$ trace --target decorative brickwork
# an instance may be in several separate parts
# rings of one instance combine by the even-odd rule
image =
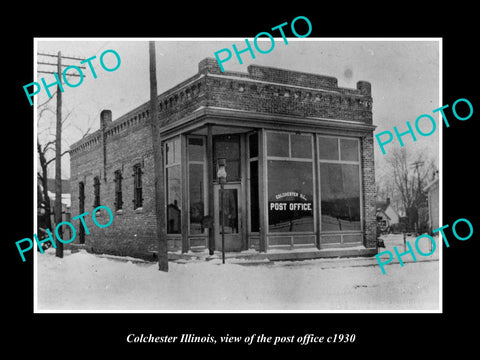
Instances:
[[[248,73],[228,72],[222,73],[215,59],[206,58],[200,62],[198,73],[159,96],[159,121],[165,126],[173,126],[197,110],[204,108],[228,110],[262,114],[288,116],[294,119],[328,119],[333,123],[340,121],[364,125],[361,149],[364,227],[364,245],[373,249],[376,245],[375,192],[372,123],[372,103],[370,83],[359,80],[356,89],[338,88],[336,78],[325,76],[252,65],[248,66]],[[111,112],[103,111],[101,115],[101,128],[73,145],[70,150],[71,162],[72,216],[79,214],[78,201],[79,182],[85,182],[85,211],[93,211],[93,178],[98,175],[101,179],[100,192],[100,204],[108,206],[114,213],[114,223],[106,229],[99,228],[91,222],[91,217],[85,217],[90,234],[85,235],[86,248],[91,251],[143,257],[150,257],[157,246],[154,206],[154,195],[153,160],[149,110],[148,102],[113,121]],[[143,205],[141,209],[134,209],[133,202],[134,190],[133,167],[139,163],[142,169]],[[114,175],[117,170],[122,174],[122,187],[123,208],[115,213],[115,190]],[[181,237],[169,238],[169,249],[181,249]],[[355,136],[360,134],[357,126]],[[97,218],[102,222],[102,214]],[[105,223],[108,217],[105,213]]]

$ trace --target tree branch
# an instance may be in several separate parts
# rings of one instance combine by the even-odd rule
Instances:
[[[55,89],[55,91],[52,95],[52,96],[47,99],[49,100],[47,100],[43,103],[37,106],[37,109],[45,105],[55,96],[57,91]]]
[[[56,157],[53,157],[53,158],[47,161],[46,164],[47,165],[48,165],[53,161],[55,161]],[[62,154],[61,152],[60,158],[61,157],[66,154],[69,153],[69,150],[65,150]]]

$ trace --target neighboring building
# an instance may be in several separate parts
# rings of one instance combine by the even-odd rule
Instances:
[[[399,223],[399,216],[396,210],[393,208],[389,198],[385,201],[376,201],[376,207],[377,211],[376,215],[379,229],[384,232],[388,232],[393,226]]]
[[[62,179],[61,184],[62,182],[62,192],[61,196],[62,212],[62,221],[70,221],[71,215],[70,209],[71,205],[70,180]],[[55,200],[56,197],[55,192],[55,179],[47,179],[47,183],[48,195],[50,200],[51,218],[51,223],[55,224],[54,218]],[[68,226],[67,231],[71,229]]]
[[[70,181],[70,180],[61,179],[63,180],[61,181],[62,187],[62,212],[69,211],[71,204]],[[55,199],[55,179],[47,179],[47,183],[48,195],[50,199],[52,212],[53,211]]]
[[[433,175],[433,179],[424,189],[427,193],[428,210],[428,214],[429,232],[440,227],[439,222],[439,185],[438,170]]]
[[[220,251],[220,186],[216,175],[218,158],[226,159],[227,181],[225,185],[223,213],[226,251],[271,252],[276,249],[297,250],[339,249],[335,256],[352,253],[371,255],[376,253],[376,214],[371,86],[369,82],[359,81],[356,89],[339,88],[336,78],[254,65],[248,66],[248,73],[221,72],[215,59],[208,58],[200,61],[198,73],[158,96],[160,121],[162,125],[162,145],[165,163],[166,225],[169,251]],[[90,251],[143,257],[157,249],[156,218],[154,199],[153,149],[149,113],[149,101],[112,122],[111,111],[101,111],[101,129],[71,146],[72,214],[93,210],[99,204],[108,206],[114,213],[113,223],[107,228],[98,228],[85,216],[91,235],[81,234],[81,225],[77,223],[80,242]],[[99,222],[109,214],[96,216]]]

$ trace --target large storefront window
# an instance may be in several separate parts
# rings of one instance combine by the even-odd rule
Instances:
[[[321,199],[321,227],[322,231],[338,231],[361,230],[360,191],[359,143],[357,139],[348,139],[333,137],[319,137],[319,148]]]
[[[181,234],[181,157],[180,138],[172,141],[167,142],[165,146],[166,152],[166,192],[167,214],[167,234]]]
[[[205,178],[204,174],[205,166],[205,145],[204,138],[198,137],[189,137],[187,142],[189,182],[188,184],[189,190],[189,233],[193,235],[204,234],[204,226],[202,222],[204,218],[205,206]]]
[[[313,173],[312,152],[312,136],[285,133],[267,132],[267,159],[268,193],[268,214],[269,232],[281,233],[304,232],[314,232],[313,203]]]

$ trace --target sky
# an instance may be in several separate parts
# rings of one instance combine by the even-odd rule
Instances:
[[[414,126],[416,118],[423,114],[432,115],[438,121],[439,114],[432,114],[433,110],[441,106],[440,99],[440,42],[436,39],[398,39],[382,38],[378,39],[288,38],[288,45],[280,38],[276,38],[274,49],[268,54],[257,53],[253,60],[247,51],[242,56],[243,64],[239,64],[235,56],[223,64],[226,71],[247,72],[247,66],[253,64],[336,77],[340,87],[355,88],[359,80],[369,81],[372,86],[373,108],[373,124],[377,126],[374,135],[384,131],[393,131],[393,126],[397,126],[400,132],[407,130],[406,120]],[[150,99],[148,40],[156,40],[157,86],[160,94],[198,72],[198,62],[207,57],[214,58],[214,53],[224,48],[232,49],[232,43],[242,50],[245,46],[245,38],[194,39],[178,38],[135,39],[71,38],[64,39],[36,38],[36,53],[56,54],[60,50],[63,56],[84,58],[97,57],[91,61],[97,74],[96,80],[88,68],[83,70],[86,77],[78,87],[64,86],[62,97],[62,112],[66,119],[63,132],[62,151],[81,138],[90,127],[92,133],[99,128],[99,113],[105,109],[112,110],[114,120]],[[416,143],[406,135],[403,142],[414,151],[425,151],[434,158],[438,167],[439,151],[439,138],[441,126],[437,126],[435,133],[427,137],[417,136]],[[55,134],[55,98],[47,104],[53,111],[42,112],[42,119],[33,119],[38,127],[38,137],[42,143]],[[101,67],[99,58],[103,52],[110,49],[115,50],[122,59],[118,70],[107,72]],[[384,157],[375,139],[375,161],[381,173],[384,163]],[[70,178],[69,156],[65,155],[62,160],[62,178]],[[108,67],[115,67],[115,57],[108,52],[103,59]],[[55,82],[53,75],[38,73],[36,82],[44,78],[47,84]],[[43,88],[36,97],[37,105],[49,100]],[[54,66],[38,64],[36,70],[57,71]],[[55,62],[56,58],[38,55],[37,62]],[[421,123],[420,128],[427,133],[431,128],[431,124]],[[64,60],[65,64],[78,65],[79,60]],[[53,166],[49,172],[49,178],[54,176]],[[267,49],[269,44],[264,44],[260,47]],[[70,78],[73,84],[79,78]],[[389,144],[385,148],[388,154]]]

